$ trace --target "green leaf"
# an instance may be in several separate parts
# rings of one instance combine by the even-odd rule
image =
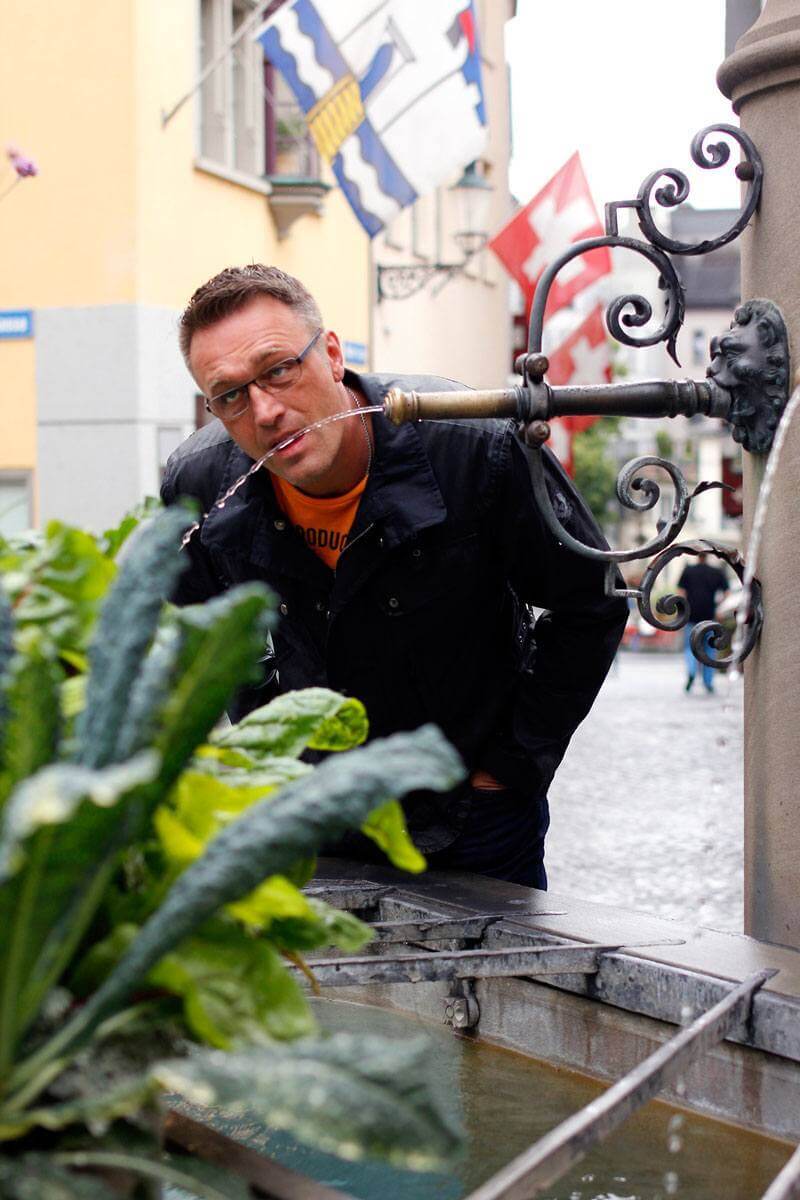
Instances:
[[[118,761],[117,745],[120,731],[126,720],[130,689],[139,672],[142,660],[153,638],[165,599],[186,564],[179,552],[180,535],[189,522],[185,509],[176,507],[159,512],[147,526],[140,529],[131,543],[119,572],[105,599],[89,648],[90,673],[85,706],[76,725],[75,759],[87,766],[95,767]]]
[[[81,674],[69,677],[61,683],[59,708],[63,719],[68,723],[74,720],[85,707],[87,686],[87,677]]]
[[[349,954],[358,953],[374,936],[371,928],[352,914],[338,909],[314,898],[306,897],[311,911],[309,915],[298,917],[291,916],[273,921],[269,928],[269,939],[279,947],[295,952],[300,951],[305,952],[324,946],[333,946]]]
[[[142,502],[136,506],[123,517],[117,526],[104,531],[99,540],[102,551],[107,557],[115,558],[122,547],[133,532],[148,518],[162,509],[163,505],[158,498],[151,496],[146,496]]]
[[[338,1034],[330,1037],[230,1052],[206,1051],[156,1066],[153,1073],[162,1086],[227,1117],[244,1115],[291,1132],[300,1139],[343,1158],[381,1157],[402,1168],[418,1170],[440,1170],[450,1165],[462,1147],[463,1137],[459,1120],[451,1112],[452,1098],[444,1093],[427,1037],[414,1037],[400,1042],[372,1035]]]
[[[163,959],[148,975],[148,982],[183,998],[186,1023],[197,1038],[213,1046],[227,1048],[234,1044],[264,1042],[272,1038],[291,1039],[314,1032],[316,1027],[300,985],[284,966],[276,949],[263,940],[250,937],[230,922],[216,921],[206,925],[197,937],[187,939]]]
[[[197,929],[222,906],[243,897],[268,876],[287,873],[295,862],[313,855],[328,840],[362,824],[372,810],[392,798],[421,788],[447,792],[464,778],[464,767],[456,752],[434,726],[426,726],[412,733],[401,733],[323,762],[312,774],[286,786],[274,799],[259,803],[221,831],[204,854],[179,877],[157,912],[150,918],[132,948],[103,986],[45,1047],[15,1071],[15,1084],[20,1084],[38,1072],[43,1064],[85,1039],[104,1017],[121,1006],[132,989],[166,953]]]
[[[228,1170],[188,1156],[160,1152],[154,1147],[149,1154],[97,1148],[59,1153],[55,1157],[57,1163],[70,1165],[82,1171],[100,1168],[115,1172],[126,1172],[144,1179],[149,1179],[187,1191],[198,1200],[250,1200],[251,1193],[246,1184],[232,1176]],[[36,1195],[35,1200],[51,1200],[48,1194]],[[119,1190],[112,1193],[103,1192],[102,1196],[119,1197]],[[82,1200],[82,1194],[75,1192],[75,1200]],[[65,1194],[64,1200],[72,1200],[71,1194]],[[28,1196],[20,1196],[18,1200],[29,1200]],[[63,1200],[54,1195],[52,1200]],[[91,1200],[87,1192],[85,1200]]]
[[[184,772],[173,791],[170,804],[157,809],[154,819],[155,829],[166,860],[178,873],[203,854],[207,844],[217,833],[264,794],[257,788],[230,788],[221,780],[211,776]],[[282,875],[275,875],[265,880],[246,896],[227,906],[229,912],[252,928],[265,929],[276,919],[291,917],[313,919],[313,911],[309,901],[296,886]],[[295,760],[284,760],[296,766]],[[312,769],[303,765],[305,773]]]
[[[211,740],[214,745],[241,750],[253,756],[277,755],[296,757],[306,748],[323,751],[345,751],[364,742],[368,732],[366,712],[361,702],[353,698],[346,698],[328,689],[315,687],[290,692],[278,697],[266,705],[251,712],[231,728],[214,735]]]
[[[194,773],[213,777],[229,788],[255,790],[259,796],[264,796],[313,771],[313,766],[295,758],[285,757],[266,758],[249,766],[241,752],[232,752],[239,760],[238,764],[202,755],[196,755],[190,767]]]
[[[59,693],[63,673],[46,638],[39,630],[26,629],[21,636],[19,652],[10,660],[5,677],[4,701],[7,714],[0,741],[0,809],[16,784],[33,774],[54,758],[59,737],[60,716]]]
[[[62,1102],[36,1108],[27,1108],[17,1113],[0,1108],[0,1141],[17,1138],[36,1128],[58,1131],[73,1125],[84,1125],[96,1137],[103,1136],[116,1119],[137,1114],[156,1094],[155,1082],[146,1076],[130,1079],[87,1096],[78,1096]]]
[[[151,742],[162,756],[162,768],[158,782],[162,794],[173,784],[197,748],[214,728],[236,688],[251,680],[263,650],[269,626],[274,622],[275,597],[261,584],[249,584],[234,588],[203,605],[184,608],[173,615],[177,631],[157,649],[132,693],[129,728],[120,743],[126,755]]]
[[[80,649],[85,646],[96,617],[98,605],[116,571],[115,565],[105,557],[90,533],[51,520],[44,533],[6,546],[0,558],[0,567],[13,602],[18,627],[38,625],[57,649]]]
[[[383,850],[394,866],[413,873],[419,873],[425,869],[426,861],[414,844],[408,832],[404,812],[401,805],[395,800],[390,800],[372,812],[361,827],[361,831]]]
[[[122,847],[125,832],[124,801],[157,772],[158,760],[154,753],[144,753],[128,763],[96,771],[68,763],[46,767],[17,787],[0,815],[0,944],[5,948],[0,963],[0,1077],[12,1059],[18,1039],[36,1015],[44,995],[64,970],[95,912],[106,886],[115,860],[109,849]]]
[[[3,731],[8,711],[5,693],[7,684],[6,675],[14,653],[14,625],[12,608],[4,587],[0,586],[0,740],[3,736]]]
[[[95,1177],[76,1173],[61,1165],[45,1154],[26,1154],[19,1157],[0,1158],[0,1200],[118,1200],[119,1193],[107,1183]]]

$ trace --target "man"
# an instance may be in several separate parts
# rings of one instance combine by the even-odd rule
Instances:
[[[728,589],[728,580],[721,568],[712,566],[707,561],[707,554],[699,553],[697,563],[685,566],[678,583],[678,588],[686,597],[689,609],[689,619],[684,629],[684,655],[687,672],[687,677],[684,690],[689,693],[695,680],[697,661],[691,648],[691,633],[699,622],[714,619],[718,602]],[[709,694],[714,692],[714,668],[702,663],[702,678],[705,689]]]
[[[282,598],[272,677],[245,700],[249,707],[266,702],[275,692],[322,684],[364,701],[373,737],[435,721],[459,749],[470,771],[470,782],[444,797],[418,793],[404,803],[410,831],[432,867],[459,868],[544,888],[543,847],[548,821],[547,788],[576,726],[585,717],[611,663],[625,623],[626,603],[604,596],[602,565],[571,553],[551,537],[534,502],[526,452],[510,420],[426,422],[398,427],[365,409],[381,403],[390,386],[423,390],[456,388],[453,382],[426,377],[358,375],[346,370],[337,334],[324,329],[316,303],[300,282],[273,267],[256,265],[224,271],[195,292],[181,320],[181,346],[189,368],[217,420],[194,435],[169,458],[162,491],[165,502],[192,495],[209,514],[187,548],[192,565],[179,583],[178,603],[198,602],[242,580],[264,579]],[[548,465],[556,511],[573,534],[598,546],[603,540],[584,506],[550,455]],[[221,509],[212,505],[258,459],[275,451]],[[356,834],[345,851],[353,857],[369,857],[372,845]],[[314,422],[349,410],[353,415],[298,435]],[[549,611],[538,620],[534,644],[528,605]]]

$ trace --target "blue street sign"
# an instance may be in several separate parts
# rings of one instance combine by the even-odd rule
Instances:
[[[366,366],[368,359],[367,350],[367,345],[364,343],[345,340],[343,344],[344,355],[346,362],[356,365]]]
[[[33,337],[33,312],[29,310],[0,310],[0,339],[24,339]]]

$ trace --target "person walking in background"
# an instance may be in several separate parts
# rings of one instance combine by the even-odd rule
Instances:
[[[689,693],[695,680],[697,660],[691,649],[691,634],[697,624],[702,621],[714,619],[719,598],[728,590],[728,578],[721,569],[707,563],[707,554],[698,554],[698,561],[685,567],[678,582],[678,588],[686,597],[689,609],[689,619],[684,629],[684,653],[687,672],[685,691]],[[707,692],[714,693],[714,669],[702,663],[702,681]],[[708,649],[708,638],[705,645]]]

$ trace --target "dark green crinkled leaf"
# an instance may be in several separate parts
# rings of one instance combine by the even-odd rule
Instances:
[[[0,1076],[10,1063],[19,1037],[35,1017],[41,1000],[63,971],[96,910],[109,879],[114,860],[108,848],[121,848],[124,835],[124,801],[157,773],[157,755],[147,751],[132,761],[96,771],[70,763],[46,767],[17,787],[0,814],[0,986]]]
[[[391,797],[420,789],[448,791],[464,778],[464,768],[459,757],[437,728],[427,725],[412,733],[399,733],[342,756],[329,757],[311,775],[286,786],[275,798],[259,803],[223,829],[200,859],[187,868],[174,884],[158,911],[150,918],[133,946],[103,986],[50,1044],[45,1054],[36,1055],[17,1070],[15,1082],[21,1083],[46,1060],[85,1038],[105,1016],[122,1005],[131,990],[161,958],[224,905],[243,897],[269,876],[286,873],[296,861],[314,855],[325,842],[361,825],[371,811]]]
[[[0,809],[16,785],[33,774],[55,757],[59,738],[60,720],[59,690],[64,676],[48,639],[37,629],[28,629],[21,635],[19,652],[13,656],[7,666],[3,699],[7,718],[0,733]]]
[[[368,723],[364,706],[357,699],[344,697],[328,689],[315,687],[290,692],[278,697],[266,705],[249,713],[233,727],[214,735],[212,741],[215,745],[242,750],[253,757],[270,756],[285,756],[296,757],[307,748],[323,751],[348,750],[364,742],[368,732]]]
[[[231,1052],[199,1051],[183,1060],[171,1060],[154,1068],[155,1079],[168,1090],[184,1096],[195,1105],[211,1106],[224,1116],[247,1116],[290,1131],[300,1139],[343,1158],[381,1157],[400,1167],[418,1170],[438,1170],[450,1165],[461,1150],[463,1137],[459,1117],[452,1112],[452,1097],[445,1093],[426,1037],[398,1041],[376,1036],[339,1033],[330,1037]]]
[[[162,756],[158,800],[174,782],[198,746],[209,735],[236,689],[253,678],[274,614],[275,599],[264,586],[256,583],[239,586],[204,604],[185,608],[172,615],[178,631],[176,638],[170,633],[154,650],[153,655],[132,693],[130,726],[120,743],[128,754],[146,744],[152,744]]]
[[[140,670],[142,661],[152,641],[164,602],[186,564],[179,552],[180,536],[190,522],[185,508],[175,507],[157,513],[148,525],[140,528],[128,544],[127,552],[118,574],[107,594],[89,646],[90,675],[85,707],[76,724],[74,758],[88,766],[101,766],[118,760],[118,738],[126,718],[131,687]]]

